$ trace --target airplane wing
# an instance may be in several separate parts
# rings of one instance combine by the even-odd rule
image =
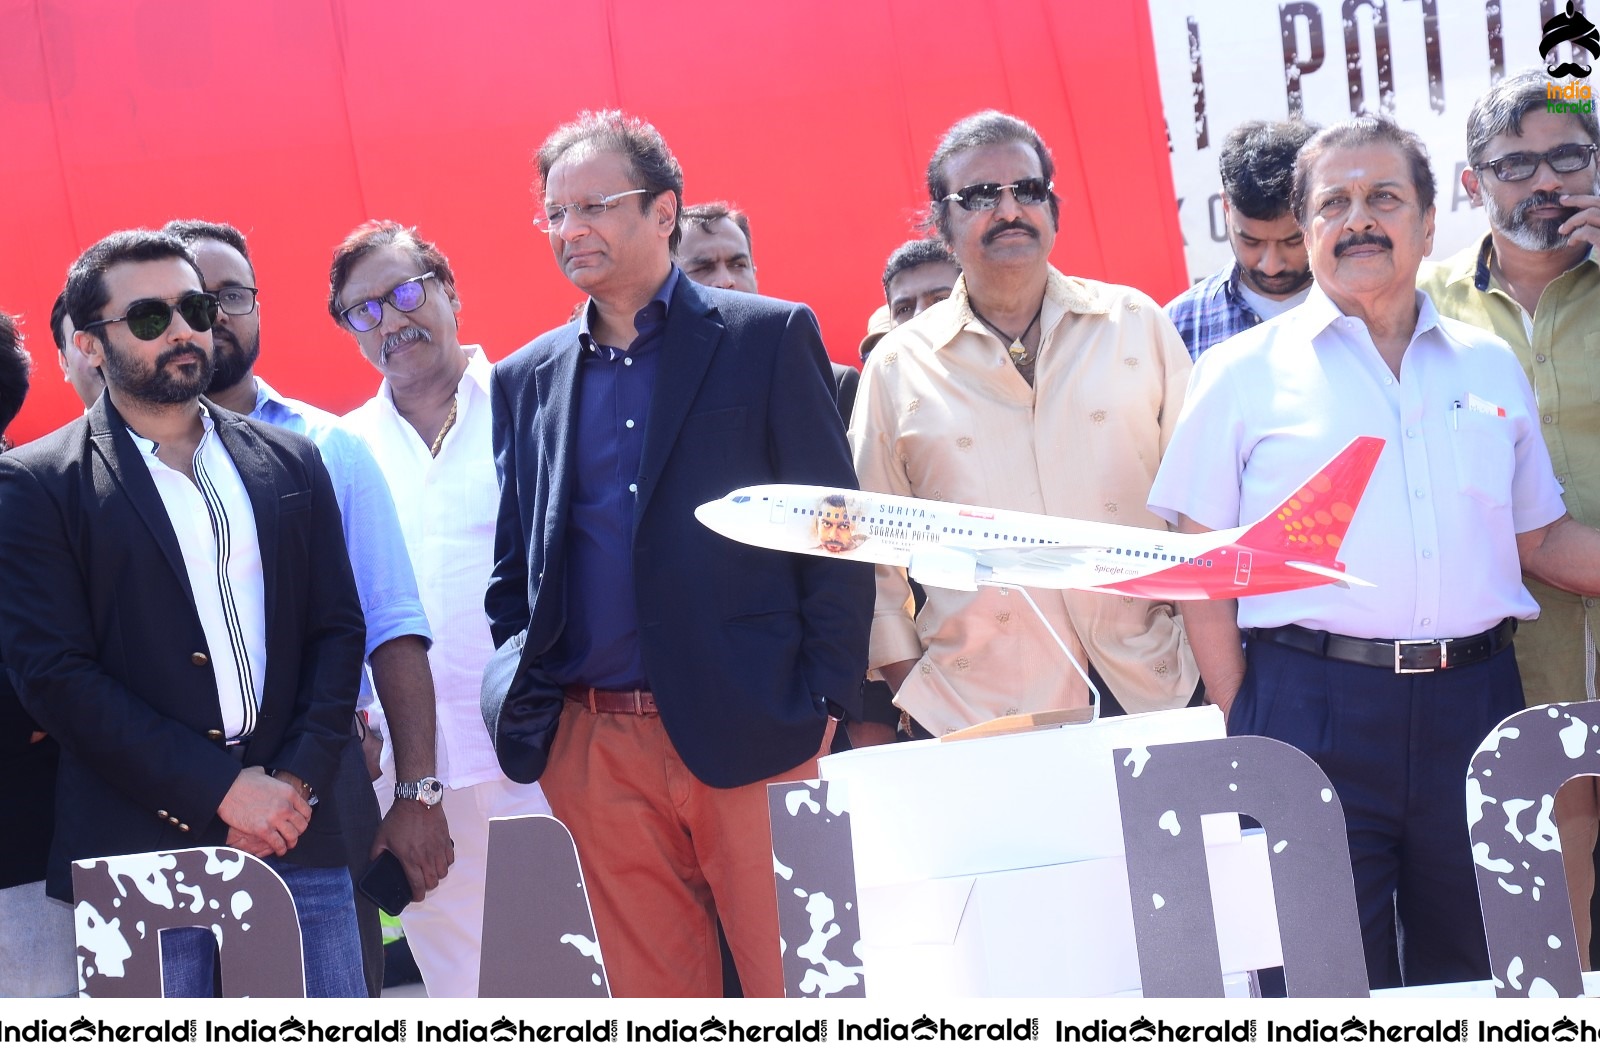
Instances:
[[[1043,571],[1056,570],[1081,563],[1084,553],[1103,552],[1106,546],[1098,544],[1065,543],[975,550],[974,554],[983,562],[992,566],[1004,566],[1010,569],[1037,569]]]
[[[1051,544],[978,550],[974,552],[978,562],[988,568],[990,578],[1006,583],[1014,582],[1044,588],[1070,588],[1084,585],[1094,557],[1104,555],[1104,546],[1083,544]]]
[[[1344,586],[1376,587],[1372,583],[1342,571],[1316,564],[1301,561],[1289,560],[1284,564],[1292,568],[1327,577]]]

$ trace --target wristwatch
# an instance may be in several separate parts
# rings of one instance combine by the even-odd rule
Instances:
[[[436,777],[426,776],[417,781],[397,782],[394,791],[395,800],[413,800],[419,802],[426,808],[431,808],[439,804],[442,799],[444,788],[442,784]]]

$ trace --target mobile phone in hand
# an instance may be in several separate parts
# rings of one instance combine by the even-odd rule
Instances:
[[[364,873],[358,884],[358,890],[372,901],[384,912],[396,917],[412,901],[412,891],[403,866],[399,859],[392,851],[386,849],[381,852]]]

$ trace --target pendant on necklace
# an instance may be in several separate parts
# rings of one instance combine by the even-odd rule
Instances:
[[[1015,358],[1023,356],[1026,352],[1020,336],[1014,340],[1008,348],[1010,355]]]

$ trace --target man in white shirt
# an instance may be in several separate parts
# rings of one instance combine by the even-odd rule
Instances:
[[[1488,333],[1441,317],[1414,282],[1434,233],[1434,181],[1421,140],[1384,118],[1361,118],[1328,128],[1309,141],[1296,160],[1293,201],[1317,282],[1303,305],[1213,348],[1198,361],[1185,407],[1151,493],[1150,508],[1191,533],[1246,524],[1266,514],[1355,435],[1380,437],[1386,444],[1342,545],[1342,559],[1373,588],[1321,588],[1181,606],[1206,688],[1228,715],[1230,733],[1270,736],[1301,748],[1328,773],[1344,808],[1370,982],[1373,988],[1484,979],[1489,972],[1463,798],[1466,769],[1482,736],[1524,702],[1510,637],[1516,622],[1539,613],[1522,582],[1523,573],[1574,592],[1600,589],[1600,534],[1568,517],[1540,433],[1531,389],[1508,347]]]
[[[461,345],[457,332],[458,297],[448,259],[414,230],[389,220],[360,225],[336,249],[331,270],[330,313],[384,378],[376,396],[343,419],[367,443],[389,483],[434,639],[430,654],[437,709],[436,776],[395,778],[394,797],[430,800],[443,785],[456,857],[448,875],[423,903],[408,907],[400,916],[430,996],[477,997],[489,818],[550,811],[539,786],[514,784],[502,774],[480,712],[480,679],[494,648],[481,603],[492,565],[499,490],[493,461],[488,394],[489,363],[480,347]]]

